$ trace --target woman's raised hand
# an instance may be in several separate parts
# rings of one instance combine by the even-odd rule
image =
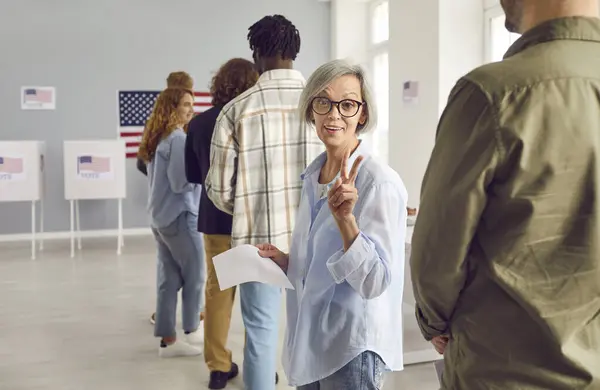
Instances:
[[[348,160],[350,156],[350,151],[347,151],[342,162],[340,172],[340,176],[329,191],[328,196],[328,201],[331,212],[335,219],[339,222],[343,222],[352,216],[353,209],[358,199],[358,194],[355,183],[358,173],[359,166],[363,159],[363,156],[358,156],[355,161],[349,173],[348,172]]]

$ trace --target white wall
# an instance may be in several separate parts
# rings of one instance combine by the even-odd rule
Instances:
[[[368,3],[364,1],[350,0],[331,0],[330,12],[331,38],[331,59],[346,59],[352,62],[365,65],[367,60],[367,49],[369,33],[368,30]]]
[[[498,0],[389,0],[390,14],[390,35],[389,48],[390,70],[390,110],[389,163],[402,177],[409,191],[409,206],[418,207],[422,179],[433,147],[439,117],[445,106],[449,92],[460,77],[484,62],[484,7],[499,5]],[[370,68],[368,50],[370,6],[368,0],[331,0],[331,58],[349,58]],[[404,105],[402,97],[402,88],[405,81],[419,81],[419,102],[413,105]]]
[[[390,106],[391,118],[389,163],[403,178],[409,193],[409,206],[418,207],[422,179],[434,144],[437,125],[439,117],[445,106],[449,92],[457,80],[472,69],[482,64],[484,55],[484,46],[483,35],[484,29],[483,6],[481,0],[421,0],[417,2],[412,0],[391,0],[390,5]],[[402,93],[404,81],[419,81],[419,99],[416,104],[408,105],[403,102]]]
[[[182,0],[170,5],[166,0],[22,0],[16,1],[0,0],[0,104],[2,115],[1,140],[42,140],[46,142],[47,196],[45,200],[46,229],[51,232],[69,230],[69,204],[64,200],[62,154],[62,140],[114,139],[117,135],[116,94],[117,89],[162,89],[169,71],[186,70],[195,78],[197,90],[207,90],[211,77],[221,64],[233,57],[252,58],[246,37],[248,27],[265,15],[280,13],[289,18],[301,32],[302,45],[296,66],[307,76],[318,66],[329,59],[330,51],[329,4],[310,0],[285,1],[279,0],[222,0],[218,1]],[[127,198],[124,202],[124,224],[126,228],[147,227],[147,179],[135,169],[135,160],[130,158],[127,162]],[[117,202],[99,200],[81,202],[82,230],[113,229],[117,227]],[[21,111],[19,104],[19,92],[22,85],[56,86],[57,90],[57,111]],[[29,231],[29,205],[21,203],[0,203],[0,234],[17,234]]]
[[[439,47],[440,53],[440,66],[438,70],[440,78],[439,95],[439,104],[440,114],[446,106],[448,95],[458,79],[474,68],[482,64],[484,57],[484,29],[485,25],[484,12],[480,0],[460,0],[446,1],[440,0],[440,7],[440,29],[439,33],[440,43]]]
[[[500,5],[500,1],[498,0],[483,0],[483,3],[484,9],[488,9]]]

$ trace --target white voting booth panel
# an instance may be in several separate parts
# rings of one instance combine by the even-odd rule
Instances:
[[[99,140],[95,141],[65,141],[63,149],[64,161],[64,174],[65,198],[70,202],[71,248],[71,257],[74,257],[74,239],[75,223],[78,234],[78,248],[81,249],[81,241],[79,200],[102,199],[113,199],[118,200],[118,234],[117,253],[120,254],[123,244],[122,201],[126,196],[126,180],[125,171],[126,146],[124,140]]]
[[[43,142],[33,141],[0,141],[0,201],[6,202],[21,201],[38,201],[42,199],[43,195],[43,185],[42,164],[45,145]]]
[[[126,197],[125,158],[125,142],[121,140],[103,140],[99,141],[64,141],[64,164],[65,198],[69,200],[96,199],[121,199]]]
[[[0,202],[31,202],[31,243],[32,259],[36,258],[36,203],[40,201],[40,231],[43,231],[44,212],[43,208],[44,186],[44,163],[45,143],[40,141],[0,141]],[[43,249],[43,241],[40,241],[40,249]]]

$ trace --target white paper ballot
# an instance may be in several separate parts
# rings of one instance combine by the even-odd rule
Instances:
[[[259,256],[257,247],[250,245],[241,245],[215,256],[213,260],[220,289],[224,290],[237,285],[248,282],[259,282],[288,289],[294,289],[286,275],[279,266],[270,259]]]

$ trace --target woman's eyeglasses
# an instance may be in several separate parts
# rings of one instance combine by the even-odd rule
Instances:
[[[333,105],[337,106],[338,111],[340,115],[347,118],[355,116],[358,112],[361,106],[365,104],[365,102],[361,102],[351,99],[346,99],[339,101],[333,101],[327,98],[323,97],[317,97],[312,100],[311,105],[313,111],[317,114],[321,115],[325,115],[332,111]]]

